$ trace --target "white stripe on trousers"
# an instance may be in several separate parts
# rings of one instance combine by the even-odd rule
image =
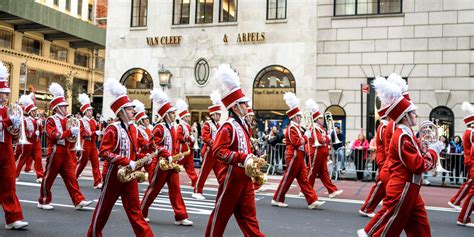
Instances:
[[[378,181],[376,185],[376,187],[372,193],[372,195],[371,195],[369,200],[363,211],[366,212],[368,206],[369,207],[371,205],[375,196],[378,191],[378,189],[381,187],[379,186],[383,183],[380,181]]]
[[[53,145],[53,150],[50,157],[49,162],[47,165],[47,167],[45,175],[43,181],[44,182],[43,189],[43,204],[45,204],[47,197],[48,196],[46,190],[46,181],[48,180],[49,172],[50,174],[51,165],[53,161],[53,158],[55,155],[57,147],[56,145]]]
[[[393,222],[397,216],[399,212],[400,208],[404,201],[407,194],[408,190],[410,186],[410,182],[407,182],[400,198],[399,203],[398,202],[393,215],[392,215],[384,229],[382,233],[382,237],[385,237]]]
[[[277,200],[274,200],[279,202],[283,188],[286,183],[288,177],[291,170],[291,168],[297,155],[297,151],[296,150],[292,158],[288,167],[287,172],[280,187],[277,197]]]
[[[219,210],[223,197],[227,188],[227,184],[233,167],[232,165],[227,166],[229,167],[226,176],[226,178],[223,184],[223,191],[216,204],[216,206],[214,210],[214,214],[211,226],[211,230],[210,235],[212,237],[213,235],[215,225],[215,221],[216,222]]]
[[[96,235],[96,227],[97,219],[101,210],[103,202],[106,192],[111,174],[112,168],[113,170],[113,166],[114,165],[110,164],[106,177],[105,184],[102,190],[99,203],[98,204],[96,214],[94,217],[93,228],[92,233],[93,231],[92,236],[95,237]]]
[[[203,158],[204,159],[203,163],[201,167],[201,171],[198,177],[196,184],[194,188],[194,193],[197,193],[198,185],[201,178],[202,172],[202,170],[206,163],[209,151],[209,149],[208,149],[205,154]],[[210,171],[209,172],[210,174]]]

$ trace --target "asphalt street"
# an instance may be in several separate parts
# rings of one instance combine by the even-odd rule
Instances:
[[[356,230],[363,227],[370,219],[358,215],[357,211],[360,205],[358,200],[340,199],[330,200],[322,196],[321,200],[329,200],[319,210],[309,210],[304,200],[294,195],[288,195],[287,201],[289,208],[277,208],[270,205],[271,193],[256,194],[257,212],[261,230],[268,236],[356,236]],[[21,202],[25,219],[31,224],[26,230],[16,231],[10,231],[0,228],[0,236],[49,236],[64,236],[73,237],[86,235],[100,191],[92,188],[92,181],[88,178],[80,178],[79,182],[82,191],[87,199],[95,201],[92,207],[78,211],[74,210],[70,198],[60,177],[57,178],[52,191],[54,210],[50,211],[41,210],[37,208],[37,201],[39,194],[39,184],[34,183],[34,176],[30,174],[22,174],[17,184],[17,193]],[[207,200],[199,201],[191,198],[192,189],[188,186],[183,186],[182,191],[190,218],[194,223],[194,227],[182,227],[174,225],[173,213],[168,200],[166,186],[165,188],[155,201],[150,211],[151,226],[155,236],[203,236],[210,213],[213,209],[216,192],[215,188],[205,189]],[[470,237],[474,236],[474,230],[469,228],[456,226],[455,221],[458,213],[444,209],[430,209],[428,213],[433,236],[449,236]],[[133,232],[121,205],[118,201],[109,219],[104,231],[104,236],[133,236]],[[243,236],[234,219],[230,219],[224,236]],[[139,185],[141,195],[146,190],[146,184]],[[4,217],[2,212],[0,223],[4,224]]]

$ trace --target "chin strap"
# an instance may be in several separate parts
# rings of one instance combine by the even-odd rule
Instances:
[[[128,115],[125,111],[124,108],[121,108],[121,110],[124,115],[124,117],[126,121],[123,121],[126,126],[128,126],[130,124],[131,120]]]

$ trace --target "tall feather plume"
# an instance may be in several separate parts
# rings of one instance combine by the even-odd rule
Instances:
[[[296,97],[296,95],[292,92],[286,92],[283,97],[286,103],[290,109],[297,107],[299,105],[300,99]]]
[[[89,96],[87,94],[83,93],[81,93],[80,95],[79,93],[78,100],[81,104],[81,105],[90,104],[91,101],[90,100]]]
[[[402,93],[408,91],[408,86],[407,81],[404,80],[399,74],[393,73],[389,75],[388,80],[389,82],[393,83],[401,88],[402,92]]]
[[[468,102],[464,101],[466,102],[463,102],[461,107],[463,111],[464,111],[470,114],[474,114],[474,106]]]
[[[145,107],[144,105],[141,101],[137,100],[133,100],[132,103],[134,104],[135,108],[134,108],[137,113],[143,112],[145,111]]]
[[[188,105],[184,100],[180,99],[179,98],[176,102],[175,106],[178,111],[184,111],[188,109]]]
[[[49,87],[49,92],[55,97],[59,97],[64,96],[64,89],[57,83],[52,83]]]
[[[402,95],[402,90],[399,86],[395,84],[390,82],[382,77],[377,77],[374,81],[374,88],[375,86],[377,92],[380,99],[384,105],[388,105],[392,104],[398,100]]]
[[[8,78],[9,74],[10,75],[7,68],[6,67],[3,62],[0,61],[0,79],[4,79]]]
[[[220,105],[221,103],[221,94],[216,90],[215,90],[210,94],[210,98],[211,100],[213,105]]]
[[[308,99],[308,101],[307,99],[305,103],[307,110],[308,108],[311,112],[312,113],[319,111],[319,107],[317,103],[312,99]]]
[[[122,96],[127,94],[127,88],[123,85],[117,80],[113,78],[107,78],[104,84],[104,89],[109,93],[115,98]]]
[[[231,68],[229,64],[220,64],[214,76],[215,80],[216,79],[220,82],[222,91],[226,94],[233,90],[234,89],[240,87],[240,79],[237,73]]]
[[[24,106],[27,106],[34,103],[30,96],[28,95],[22,95],[19,100],[19,103]]]
[[[151,98],[153,102],[160,104],[162,104],[166,102],[169,102],[170,100],[167,94],[160,88],[155,88],[151,91],[150,100]]]

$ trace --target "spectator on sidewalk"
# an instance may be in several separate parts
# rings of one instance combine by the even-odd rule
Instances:
[[[449,151],[450,161],[450,171],[451,169],[450,183],[458,185],[460,179],[459,179],[462,169],[463,171],[464,165],[464,158],[463,154],[464,150],[461,137],[459,136],[455,136],[448,146],[447,151],[448,153]]]
[[[335,123],[334,125],[335,129],[336,130],[331,132],[331,140],[332,144],[333,152],[336,152],[336,157],[337,161],[341,162],[341,168],[344,172],[345,170],[345,161],[346,159],[345,154],[345,150],[343,149],[338,149],[340,148],[344,146],[345,146],[345,137],[340,128],[340,123]],[[341,143],[335,143],[336,139],[334,133],[336,134],[338,139]]]
[[[369,146],[369,144],[364,134],[359,134],[357,140],[354,141],[351,148],[353,150],[354,162],[356,167],[357,179],[358,180],[363,180],[364,174],[364,170],[365,162],[367,158]]]
[[[450,157],[446,155],[449,142],[446,136],[445,135],[441,135],[439,138],[440,144],[442,148],[440,155],[442,157],[446,159],[442,160],[441,161],[442,166],[446,168],[447,170],[451,170],[452,168],[450,165]],[[446,185],[445,184],[446,173],[444,172],[442,172],[442,186]]]

